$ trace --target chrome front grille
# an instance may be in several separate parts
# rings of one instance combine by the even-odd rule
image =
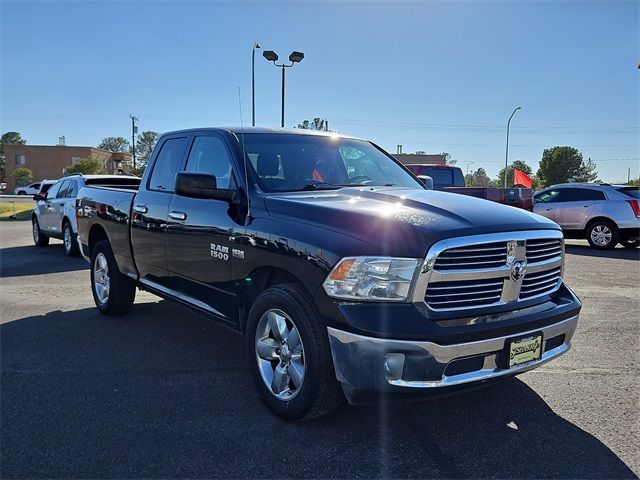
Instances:
[[[506,241],[459,248],[448,249],[442,252],[437,258],[433,269],[440,270],[475,269],[482,269],[502,266],[507,264],[507,248]]]
[[[503,286],[503,279],[497,279],[493,280],[462,281],[442,282],[437,282],[428,286],[425,297],[426,303],[431,307],[437,309],[454,309],[458,307],[485,305],[490,305],[500,300]]]
[[[523,279],[519,297],[521,299],[528,299],[536,296],[548,294],[556,289],[559,285],[561,277],[561,268],[557,267],[550,270],[545,270],[538,272],[525,275]]]
[[[561,284],[564,252],[562,234],[558,231],[527,231],[473,236],[445,240],[435,244],[430,250],[426,258],[414,292],[414,302],[423,301],[431,309],[437,311],[452,311],[502,305],[532,299],[553,293]]]
[[[526,259],[529,264],[544,261],[562,255],[562,239],[536,239],[534,240],[528,240],[525,242],[526,250]]]

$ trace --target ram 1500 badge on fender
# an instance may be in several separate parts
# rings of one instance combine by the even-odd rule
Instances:
[[[98,310],[110,316],[129,312],[138,287],[191,308],[244,335],[250,365],[260,397],[275,414],[290,420],[310,419],[333,410],[345,396],[350,403],[367,402],[381,394],[415,398],[475,387],[532,369],[565,353],[570,347],[582,304],[563,282],[564,242],[557,224],[524,210],[470,197],[425,189],[415,176],[382,149],[367,141],[332,134],[252,128],[204,128],[167,133],[159,139],[138,189],[88,186],[81,190],[77,203],[80,250],[91,263],[91,287]]]

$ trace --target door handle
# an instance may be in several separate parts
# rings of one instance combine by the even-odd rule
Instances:
[[[183,212],[174,211],[170,211],[172,212],[169,212],[169,217],[172,219],[182,221],[186,220],[187,216],[187,214]]]
[[[133,209],[134,211],[134,212],[143,214],[148,212],[148,208],[144,205],[134,205]]]

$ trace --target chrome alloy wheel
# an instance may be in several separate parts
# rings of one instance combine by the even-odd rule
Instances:
[[[611,242],[613,234],[610,228],[606,225],[596,225],[591,231],[590,236],[591,240],[597,245],[603,247],[607,246]]]
[[[270,309],[262,315],[258,323],[255,340],[255,353],[262,380],[270,392],[278,399],[287,401],[295,397],[299,392],[303,385],[305,373],[304,350],[298,329],[289,316],[280,309]]]
[[[69,253],[72,249],[72,235],[71,228],[69,224],[66,224],[64,228],[63,239],[65,252]]]
[[[109,299],[110,281],[107,260],[103,253],[98,253],[94,261],[94,269],[93,273],[94,283],[94,289],[97,297],[101,304],[105,304]]]
[[[33,221],[32,224],[32,231],[34,243],[36,243],[37,244],[39,240],[39,229],[37,221]]]

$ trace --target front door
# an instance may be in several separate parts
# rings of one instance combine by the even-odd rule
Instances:
[[[67,180],[60,180],[49,189],[45,199],[37,202],[36,211],[37,209],[37,218],[41,231],[45,232],[49,234],[53,233],[52,226],[53,228],[53,222],[56,198],[63,184]]]
[[[131,236],[135,263],[142,280],[166,287],[167,277],[166,237],[169,206],[172,197],[176,174],[181,167],[185,149],[188,143],[188,136],[168,137],[160,147],[159,153],[152,159],[150,172],[146,172],[138,193],[134,199]]]
[[[552,189],[535,195],[534,200],[534,213],[539,214],[551,220],[555,220],[555,212],[562,189]]]
[[[221,319],[232,324],[237,322],[237,304],[236,293],[232,284],[232,264],[239,259],[234,256],[230,239],[239,226],[230,215],[230,206],[228,202],[220,200],[191,198],[173,195],[169,210],[167,250],[167,259],[172,288],[202,303],[203,307]],[[233,174],[231,155],[223,136],[213,133],[194,136],[187,161],[185,171],[209,173],[216,176],[218,189],[237,189]]]

